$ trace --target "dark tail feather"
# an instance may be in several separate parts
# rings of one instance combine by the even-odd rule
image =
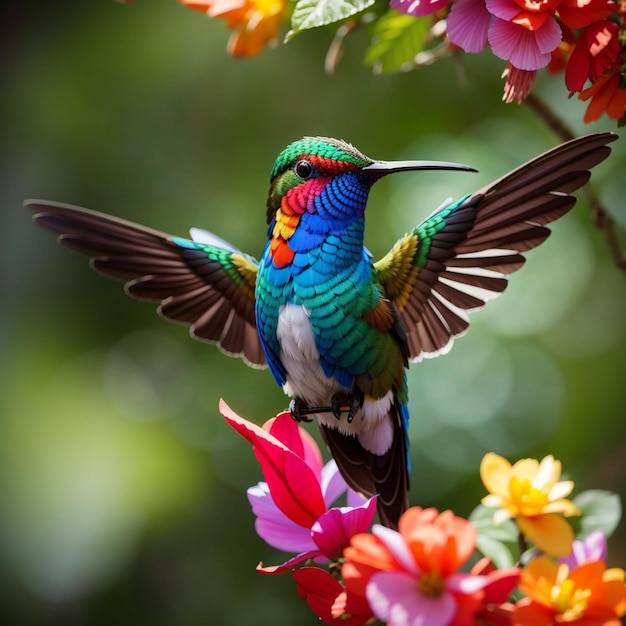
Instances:
[[[381,524],[396,530],[400,516],[407,509],[409,485],[407,443],[405,424],[400,405],[394,402],[390,416],[394,424],[394,436],[391,448],[383,455],[374,454],[363,447],[357,437],[343,434],[336,429],[321,425],[322,434],[332,455],[349,487],[367,497],[378,495],[377,509]]]

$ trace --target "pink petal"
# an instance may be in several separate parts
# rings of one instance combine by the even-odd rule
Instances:
[[[403,13],[415,16],[424,16],[434,13],[450,4],[451,0],[391,0],[390,4],[391,8]]]
[[[277,507],[272,498],[266,483],[260,483],[256,486],[251,487],[246,491],[253,513],[256,517],[255,524],[255,529],[258,535],[269,545],[277,549],[293,553],[298,553],[317,549],[312,537],[310,529],[296,524]]]
[[[573,541],[572,552],[569,556],[559,559],[559,562],[567,564],[570,570],[577,566],[585,563],[589,561],[604,561],[606,564],[607,556],[607,548],[606,539],[603,533],[599,530],[595,530],[582,540]]]
[[[500,19],[495,19],[488,30],[488,39],[494,54],[500,58],[510,61],[512,65],[520,69],[530,71],[539,69],[547,65],[550,60],[550,52],[559,46],[561,38],[560,28],[554,19],[550,18],[536,31],[530,31],[522,26]]]
[[[224,401],[220,401],[220,410],[229,424],[240,434],[253,444],[253,452],[261,464],[263,473],[274,501],[279,509],[297,524],[310,528],[317,518],[324,513],[326,509],[318,478],[315,473],[306,462],[268,432],[234,413]]]
[[[419,574],[419,569],[416,564],[411,551],[407,545],[403,536],[398,532],[378,524],[375,524],[372,530],[372,534],[382,541],[397,561],[409,572],[415,575]]]
[[[279,565],[263,567],[260,562],[255,569],[261,573],[271,575],[280,574],[303,562],[323,556],[320,551],[313,551],[300,554],[290,559]]]
[[[487,33],[491,19],[491,15],[487,9],[484,0],[457,0],[452,6],[447,19],[447,34],[450,41],[467,52],[476,53],[484,49],[487,43]]]
[[[521,11],[520,6],[513,0],[486,0],[486,9],[496,17],[509,21],[513,20]]]
[[[347,485],[339,471],[335,461],[331,459],[324,467],[321,472],[321,488],[327,508],[330,507],[347,489]]]
[[[550,18],[545,21],[543,25],[535,31],[535,38],[540,52],[548,55],[558,47],[561,42],[562,36],[561,28],[556,20],[552,18]]]
[[[350,488],[348,488],[347,493],[347,505],[353,507],[361,506],[365,502],[367,498],[362,494],[353,490]]]
[[[366,596],[375,615],[383,621],[395,626],[417,626],[421,625],[436,626],[447,626],[453,618],[457,609],[456,601],[451,593],[443,592],[439,597],[428,597],[419,592],[416,578],[408,574],[397,572],[378,572],[372,576],[366,588]]]
[[[486,576],[480,576],[463,573],[456,573],[458,574],[453,574],[446,578],[446,588],[454,592],[467,595],[472,594],[486,587],[489,583],[489,578]]]
[[[325,556],[333,560],[339,559],[344,549],[350,544],[350,540],[354,535],[368,530],[375,514],[377,497],[374,496],[361,506],[354,508],[350,507],[332,508],[320,517],[313,525],[311,529],[312,539]]]

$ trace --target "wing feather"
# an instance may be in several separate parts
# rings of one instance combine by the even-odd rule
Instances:
[[[197,339],[215,343],[227,354],[241,357],[252,367],[266,367],[266,362],[257,331],[254,307],[254,294],[258,263],[217,237],[203,231],[200,242],[182,239],[119,218],[69,205],[45,201],[32,200],[25,203],[36,222],[58,234],[58,241],[63,246],[91,257],[90,264],[93,269],[105,275],[125,281],[125,291],[133,298],[159,302],[158,312],[165,318],[190,325],[191,335]]]
[[[465,311],[477,310],[504,291],[508,283],[507,276],[521,268],[525,261],[523,253],[541,244],[551,233],[546,226],[569,211],[577,200],[570,194],[586,183],[590,176],[590,169],[605,159],[610,153],[609,143],[618,137],[611,133],[596,133],[563,144],[539,156],[456,203],[445,204],[410,233],[401,238],[391,251],[375,265],[383,291],[395,306],[406,331],[410,360],[415,361],[449,351],[454,339],[467,331],[469,320]]]

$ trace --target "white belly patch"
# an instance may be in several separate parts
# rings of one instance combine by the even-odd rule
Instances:
[[[330,406],[331,399],[336,392],[349,392],[350,390],[325,375],[320,364],[320,356],[316,346],[313,330],[308,313],[302,305],[288,304],[280,308],[277,329],[277,337],[280,347],[280,359],[287,373],[287,381],[283,387],[286,394],[300,399],[312,406]],[[390,390],[384,397],[376,399],[366,396],[362,407],[349,424],[345,413],[339,420],[331,412],[316,414],[318,421],[326,426],[340,430],[344,434],[357,435],[363,446],[374,453],[383,454],[390,447],[393,434],[393,428],[389,414],[394,393]]]

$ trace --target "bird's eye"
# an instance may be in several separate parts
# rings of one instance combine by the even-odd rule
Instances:
[[[310,162],[306,160],[299,160],[295,165],[294,170],[297,176],[302,179],[305,180],[309,179],[312,176],[314,169]]]

